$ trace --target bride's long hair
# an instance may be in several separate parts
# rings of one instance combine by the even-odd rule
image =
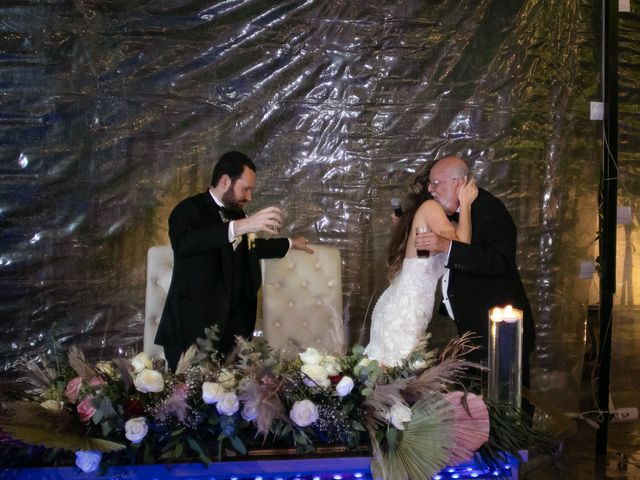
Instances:
[[[412,224],[416,212],[423,202],[432,198],[428,188],[430,168],[416,177],[406,196],[410,204],[400,217],[400,218],[392,234],[387,253],[387,276],[389,280],[393,279],[400,271],[405,255],[408,240],[410,236]]]

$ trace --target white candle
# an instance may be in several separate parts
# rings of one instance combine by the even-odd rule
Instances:
[[[521,360],[523,311],[508,305],[504,308],[496,307],[489,310],[490,328],[489,353],[488,397],[499,403],[507,403],[519,408],[521,401]]]
[[[499,322],[503,321],[508,323],[512,323],[523,319],[523,314],[522,310],[516,309],[511,306],[512,305],[507,305],[505,308],[495,307],[490,310],[490,319],[494,322]]]

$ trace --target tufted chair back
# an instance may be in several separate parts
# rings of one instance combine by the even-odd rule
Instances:
[[[163,351],[162,347],[155,344],[154,341],[171,281],[173,265],[173,253],[170,245],[162,245],[149,248],[147,255],[147,277],[145,307],[145,315],[143,345],[143,351],[151,357],[163,357]]]
[[[325,352],[342,353],[344,348],[344,335],[342,312],[341,260],[339,249],[313,244],[314,255],[292,249],[283,259],[262,260],[263,275],[262,300],[264,336],[274,348],[292,355],[309,346]],[[171,280],[173,264],[173,252],[169,245],[153,246],[148,250],[144,334],[144,352],[153,357],[163,357],[162,347],[154,344],[154,340]]]
[[[263,260],[263,296],[262,300],[263,320],[263,329],[266,338],[274,349],[280,350],[286,355],[293,355],[307,347],[313,347],[323,352],[332,353],[344,353],[344,332],[342,306],[341,257],[338,249],[321,245],[309,245],[315,252],[310,254],[297,250],[290,250],[284,258]]]

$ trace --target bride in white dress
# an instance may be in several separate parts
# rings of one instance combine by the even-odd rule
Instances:
[[[418,257],[415,245],[416,228],[426,226],[436,233],[447,238],[467,243],[471,241],[471,205],[477,196],[477,185],[472,177],[467,183],[462,177],[454,177],[447,181],[461,180],[457,195],[460,202],[459,221],[457,225],[449,220],[440,204],[433,200],[428,190],[429,179],[426,173],[416,179],[409,196],[415,206],[404,213],[395,228],[388,250],[387,264],[390,284],[377,301],[372,314],[370,337],[370,342],[364,351],[367,356],[386,366],[395,366],[400,364],[411,352],[425,331],[432,317],[435,294],[438,282],[445,271],[446,254],[433,255],[427,258]]]

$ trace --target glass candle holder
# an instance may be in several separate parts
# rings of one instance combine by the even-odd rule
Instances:
[[[488,387],[487,394],[489,399],[502,404],[509,404],[520,409],[521,403],[522,356],[522,332],[523,312],[509,305],[504,308],[494,307],[489,312],[489,356]]]

